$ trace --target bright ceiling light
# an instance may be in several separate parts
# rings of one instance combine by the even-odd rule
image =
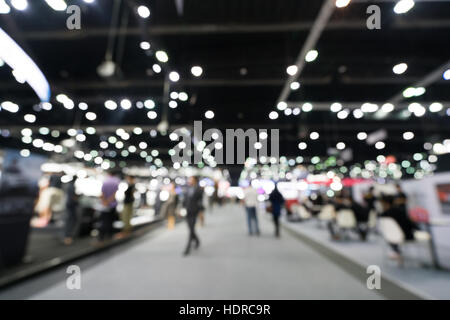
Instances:
[[[169,103],[169,107],[173,109],[177,108],[178,104],[176,101],[171,100]]]
[[[318,132],[311,132],[310,137],[311,140],[315,140],[319,139],[320,136]]]
[[[313,105],[310,103],[305,103],[304,105],[303,103],[302,110],[304,112],[309,112],[313,110]]]
[[[283,102],[279,102],[277,105],[277,109],[281,111],[285,110],[288,106],[287,103],[282,101]]]
[[[153,100],[149,99],[147,100],[145,100],[144,103],[145,108],[149,109],[153,109],[155,106],[155,102]]]
[[[8,14],[10,12],[10,8],[5,1],[6,0],[0,0],[0,14]],[[0,65],[1,67],[1,63],[0,61]]]
[[[82,102],[81,103],[80,102],[78,106],[79,108],[79,109],[84,111],[88,109],[88,105],[86,103]]]
[[[403,91],[403,96],[406,98],[410,98],[414,96],[415,96],[415,88],[411,87],[408,88]]]
[[[20,11],[26,10],[28,7],[28,1],[26,0],[11,0],[11,5],[16,9]]]
[[[178,92],[171,92],[170,94],[170,98],[174,100],[177,99],[178,99],[179,95]]]
[[[330,106],[330,110],[333,112],[338,112],[342,110],[342,104],[338,103],[334,103]]]
[[[9,111],[7,112],[15,113],[19,111],[19,106],[16,104],[9,101],[6,101],[1,103],[1,109],[4,110]]]
[[[30,85],[42,102],[48,102],[50,98],[50,87],[47,80],[42,72],[29,56],[24,51],[21,47],[0,28],[0,59],[10,66],[12,70],[23,77],[23,79]]]
[[[213,119],[215,115],[213,111],[209,110],[205,112],[205,117],[208,119]]]
[[[132,106],[132,104],[130,100],[128,99],[123,99],[122,101],[121,99],[120,106],[125,110],[129,110]]]
[[[364,114],[360,109],[356,109],[354,110],[353,111],[353,116],[357,119],[359,119],[363,117],[364,115]]]
[[[157,117],[157,113],[154,111],[149,111],[147,114],[148,118],[153,120],[154,119],[158,118]]]
[[[36,120],[36,116],[32,114],[27,114],[24,116],[24,120],[29,123],[34,123]]]
[[[143,5],[142,5],[137,8],[137,12],[139,15],[141,17],[145,19],[149,17],[151,13],[150,14],[150,9],[147,7]]]
[[[155,73],[160,73],[162,70],[161,66],[157,65],[159,64],[154,64],[152,67],[152,68]]]
[[[203,73],[203,69],[199,66],[193,66],[191,69],[191,73],[196,77],[200,77]]]
[[[404,132],[403,135],[403,139],[406,140],[412,140],[414,137],[414,133],[412,132]]]
[[[87,120],[88,119],[90,121],[94,121],[97,117],[97,115],[93,112],[87,112],[85,116]]]
[[[177,71],[172,71],[171,73],[170,71],[169,78],[172,82],[176,82],[179,81],[180,77],[179,73],[175,72]]]
[[[290,116],[292,113],[292,109],[288,108],[284,110],[284,114],[287,116]]]
[[[423,87],[417,87],[419,88],[415,88],[415,90],[414,94],[416,97],[419,96],[423,95],[426,91],[427,90]]]
[[[301,142],[298,144],[298,148],[301,150],[305,150],[307,148],[307,144],[305,142]]]
[[[342,120],[347,118],[349,114],[349,111],[347,110],[343,110],[337,113],[337,117]]]
[[[294,91],[299,89],[300,87],[300,83],[296,81],[294,83],[293,81],[290,85],[291,90],[295,90]]]
[[[358,140],[363,140],[367,139],[367,135],[368,137],[367,133],[363,132],[359,132],[357,135]]]
[[[349,4],[351,0],[336,0],[335,5],[336,3],[336,7],[341,8],[348,6],[348,4]]]
[[[387,104],[383,104],[381,110],[383,110],[381,111],[385,113],[389,113],[391,112],[395,109],[394,105],[390,103],[385,103]]]
[[[365,113],[373,113],[377,111],[378,111],[379,108],[377,104],[369,103],[364,103],[361,107],[361,111]]]
[[[142,41],[140,44],[140,48],[144,50],[149,50],[151,47],[150,43],[147,41]]]
[[[294,108],[292,112],[293,115],[299,115],[301,113],[301,109],[297,107],[298,108]]]
[[[169,59],[167,53],[164,51],[160,51],[162,50],[155,52],[155,55],[158,61],[165,63],[168,62]]]
[[[416,3],[412,0],[400,0],[395,6],[394,8],[394,12],[397,14],[402,14],[407,12],[413,8],[415,4]]]
[[[446,80],[450,80],[450,69],[446,70],[443,74],[443,79]]]
[[[434,102],[436,103],[432,103],[429,107],[430,112],[436,113],[434,112],[439,112],[443,109],[443,105],[440,103]]]
[[[298,67],[296,65],[292,65],[288,67],[287,67],[286,71],[288,75],[293,76],[298,73]]]
[[[178,98],[179,100],[184,102],[188,100],[189,97],[187,93],[185,92],[180,92],[178,96]]]
[[[347,147],[346,146],[344,142],[339,142],[336,144],[336,148],[339,150],[343,150]]]
[[[111,110],[115,110],[117,107],[117,103],[111,100],[109,100],[104,103],[104,104],[107,109]]]
[[[275,111],[273,111],[269,113],[269,118],[272,120],[276,120],[279,116],[279,114]]]
[[[305,61],[308,62],[312,62],[317,59],[318,55],[318,51],[316,50],[311,50],[306,54],[305,59]]]
[[[399,75],[404,73],[408,69],[408,65],[405,63],[402,63],[398,64],[393,67],[393,71],[394,73]]]
[[[64,0],[45,0],[47,3],[53,10],[58,11],[64,11],[67,9],[67,5]]]
[[[385,148],[385,143],[381,141],[380,141],[376,143],[375,146],[376,149],[380,150]]]

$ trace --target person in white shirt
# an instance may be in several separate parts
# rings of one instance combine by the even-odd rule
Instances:
[[[248,226],[249,232],[249,236],[254,234],[259,235],[260,233],[258,223],[256,208],[258,204],[258,193],[256,189],[255,189],[250,185],[244,189],[244,197],[243,201],[246,209]]]

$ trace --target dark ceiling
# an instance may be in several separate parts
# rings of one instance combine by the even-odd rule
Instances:
[[[429,84],[425,94],[412,101],[441,102],[446,106],[439,114],[428,113],[423,117],[401,117],[397,110],[381,120],[370,116],[357,120],[351,115],[344,121],[328,110],[315,110],[295,116],[281,116],[275,121],[269,119],[268,114],[274,110],[283,87],[288,79],[286,68],[295,62],[325,1],[317,0],[184,0],[184,14],[179,15],[173,0],[122,1],[119,20],[125,25],[118,26],[114,54],[119,70],[112,78],[105,79],[98,76],[96,68],[104,60],[112,14],[113,0],[97,0],[91,5],[75,0],[66,3],[80,5],[82,9],[82,29],[74,32],[66,28],[67,13],[53,11],[42,1],[31,1],[28,10],[21,12],[13,10],[7,15],[0,15],[0,26],[24,48],[42,70],[51,84],[53,109],[49,111],[32,109],[39,101],[28,85],[16,82],[7,66],[0,67],[0,101],[12,101],[22,106],[18,114],[0,111],[0,127],[10,132],[12,136],[0,138],[1,146],[22,148],[19,128],[49,127],[65,133],[53,139],[55,143],[66,137],[65,132],[70,128],[97,126],[97,134],[78,147],[88,150],[97,148],[102,136],[113,134],[116,128],[142,126],[146,131],[145,139],[152,148],[160,149],[162,158],[174,143],[164,136],[151,137],[147,132],[159,124],[164,108],[171,126],[192,126],[194,120],[203,120],[206,127],[229,128],[280,128],[281,154],[291,157],[327,156],[328,149],[342,141],[353,150],[353,163],[375,158],[381,152],[356,138],[358,131],[372,132],[385,127],[389,134],[383,154],[394,154],[399,159],[409,159],[415,152],[424,152],[424,142],[440,141],[450,137],[449,118],[446,114],[450,99],[449,81],[438,79]],[[300,76],[301,88],[289,94],[288,101],[301,104],[305,102],[342,103],[385,102],[421,80],[450,60],[450,1],[418,1],[412,11],[400,16],[392,11],[395,1],[367,1],[359,0],[342,9],[336,8],[316,45],[319,55],[318,60],[307,64]],[[164,90],[165,76],[171,69],[179,72],[182,80],[170,86],[170,91],[186,91],[190,98],[175,109],[165,109]],[[147,109],[108,110],[103,106],[107,99],[118,101],[126,97],[134,103],[153,98],[159,117],[154,120],[147,119]],[[54,99],[59,92],[68,95],[75,103],[86,102],[98,118],[93,122],[86,120],[80,109],[67,110]],[[366,29],[366,9],[371,3],[381,7],[382,30]],[[162,49],[167,52],[170,59],[163,72],[156,75],[151,69],[156,60],[153,52]],[[147,21],[136,16],[135,5],[146,4],[151,10],[151,16]],[[408,63],[407,73],[394,75],[391,68],[399,62]],[[190,67],[199,64],[205,72],[199,79],[191,75]],[[22,120],[25,113],[35,113],[38,119],[34,125]],[[149,40],[152,50],[145,51],[139,48],[141,40]],[[415,139],[405,142],[402,137],[405,131],[415,132]],[[207,121],[204,116],[205,110],[214,110],[215,118]],[[320,132],[320,140],[309,141],[310,131]],[[301,152],[297,146],[300,141],[308,142],[308,148]],[[143,140],[143,135],[126,142],[130,144]],[[137,155],[123,160],[135,162],[140,159]]]

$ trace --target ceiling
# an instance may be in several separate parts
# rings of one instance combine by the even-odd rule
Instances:
[[[426,84],[426,93],[410,100],[400,96],[403,90],[424,80],[450,60],[450,1],[417,1],[413,9],[401,16],[392,12],[396,1],[352,1],[346,8],[335,8],[314,46],[320,54],[315,61],[306,64],[298,78],[300,89],[289,92],[286,102],[294,108],[309,102],[316,106],[312,111],[287,116],[276,108],[281,93],[289,78],[285,68],[296,63],[325,1],[319,0],[185,0],[182,15],[178,12],[174,0],[121,1],[118,24],[111,30],[115,33],[113,59],[119,68],[113,77],[103,78],[98,75],[97,68],[105,59],[113,12],[113,0],[97,0],[91,4],[74,0],[65,2],[81,6],[81,30],[67,30],[66,25],[67,13],[54,11],[43,1],[31,1],[27,10],[0,15],[0,26],[30,55],[46,76],[52,88],[52,111],[40,110],[38,98],[27,84],[18,84],[7,65],[0,67],[0,101],[12,101],[21,107],[18,113],[0,112],[1,146],[38,150],[21,142],[21,128],[31,128],[35,136],[39,127],[60,131],[58,138],[43,134],[42,139],[56,144],[68,138],[67,129],[95,127],[97,132],[76,147],[85,151],[98,149],[100,141],[105,140],[119,128],[131,129],[138,126],[144,129],[144,135],[131,135],[124,145],[137,145],[142,141],[148,142],[149,148],[159,150],[162,160],[169,159],[167,152],[174,144],[167,135],[149,133],[166,117],[171,129],[184,126],[191,127],[194,120],[203,120],[205,128],[231,128],[280,129],[280,153],[288,157],[301,155],[307,159],[315,156],[326,157],[339,141],[353,151],[353,157],[345,161],[353,163],[375,158],[380,154],[396,156],[399,160],[412,158],[414,153],[425,152],[424,143],[442,141],[450,137],[449,117],[446,112],[450,105],[450,82],[436,76]],[[394,100],[395,110],[380,117],[370,113],[357,120],[351,113],[352,109],[366,102],[381,104]],[[380,129],[387,130],[386,146],[382,151],[357,139],[357,132],[371,133]],[[421,102],[426,107],[434,101],[444,103],[442,111],[418,117],[404,112],[410,102]],[[366,26],[367,8],[371,3],[381,7],[381,30],[369,30]],[[176,109],[167,108],[167,92],[187,92],[189,101],[179,101]],[[120,101],[125,98],[134,102],[131,109],[107,110],[103,104],[107,100]],[[148,109],[136,107],[136,101],[155,100],[158,117],[152,120],[147,117]],[[339,101],[351,114],[345,119],[340,119],[327,106]],[[58,94],[65,94],[75,102],[75,109],[68,110],[55,100]],[[138,163],[146,160],[137,153],[122,157],[119,152],[116,158],[129,163]],[[136,13],[136,6],[146,4],[151,11],[150,19],[142,19]],[[169,55],[169,63],[159,63],[154,55],[156,50],[164,50]],[[182,79],[165,87],[167,73],[177,71]],[[408,63],[405,74],[395,75],[391,68],[400,62]],[[194,77],[189,70],[196,64],[203,68],[202,77]],[[33,113],[38,119],[32,124],[25,122],[23,115]],[[405,142],[402,134],[408,131],[415,133],[414,139]],[[150,41],[151,50],[140,49],[140,41]],[[85,119],[85,112],[96,112],[96,121]],[[308,137],[311,131],[319,132],[321,138],[313,141]],[[151,68],[157,62],[164,68],[158,75]],[[77,106],[81,101],[89,104],[89,110],[80,110]],[[278,120],[268,119],[271,111],[279,112]],[[214,119],[205,119],[207,109],[215,113]],[[298,142],[307,142],[307,150],[299,150]],[[73,154],[65,154],[66,161]]]

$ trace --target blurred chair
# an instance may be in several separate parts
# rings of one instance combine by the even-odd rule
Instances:
[[[338,227],[342,232],[344,236],[344,237],[348,237],[348,231],[355,229],[357,226],[357,222],[353,210],[349,209],[340,209],[336,214],[336,222]]]
[[[387,244],[394,244],[399,246],[406,252],[410,253],[410,249],[411,245],[415,245],[416,248],[425,247],[420,244],[426,244],[427,246],[426,250],[428,253],[429,259],[431,259],[431,253],[428,245],[431,238],[429,233],[424,231],[414,231],[414,241],[406,241],[403,231],[395,220],[389,217],[383,217],[378,219],[378,229]],[[383,261],[385,261],[386,253],[386,244],[383,247]],[[421,253],[419,250],[419,255]],[[405,257],[405,254],[402,255]]]
[[[320,227],[322,222],[328,222],[335,219],[336,215],[334,207],[332,204],[327,204],[323,206],[320,212],[317,217],[318,217],[319,227]]]
[[[293,213],[302,220],[310,219],[312,215],[311,214],[303,205],[293,204],[291,208]]]

